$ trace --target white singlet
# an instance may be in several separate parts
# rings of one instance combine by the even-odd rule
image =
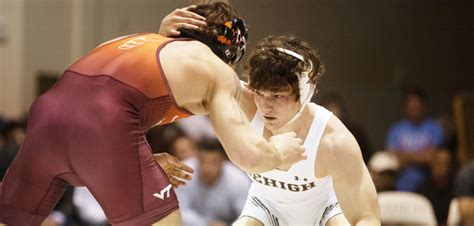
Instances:
[[[314,174],[315,165],[315,161],[320,141],[329,119],[333,114],[321,106],[311,103],[308,105],[315,110],[315,116],[305,140],[304,145],[308,158],[293,165],[288,171],[274,170],[263,173],[255,174],[248,174],[252,181],[245,207],[242,212],[241,216],[247,216],[257,219],[265,225],[315,225],[324,226],[330,218],[342,212],[340,208],[334,191],[331,177],[316,178]],[[257,112],[252,121],[252,125],[258,134],[263,135],[264,129],[263,117]]]

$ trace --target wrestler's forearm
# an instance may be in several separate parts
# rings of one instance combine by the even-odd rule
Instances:
[[[232,140],[226,142],[226,139],[220,134],[216,134],[219,139],[221,140],[223,145],[230,160],[245,172],[252,173],[260,173],[275,169],[281,165],[282,158],[278,151],[268,142],[264,139],[256,134],[250,127],[246,128],[239,128],[240,132],[235,134]]]
[[[221,142],[230,160],[243,170],[250,173],[256,173],[268,171],[279,167],[283,159],[281,153],[261,136],[258,135],[251,126],[247,117],[240,107],[239,102],[242,92],[240,82],[235,75],[233,80],[219,80],[222,82],[214,90],[211,100],[209,101],[210,119],[211,123],[218,138]]]
[[[217,137],[221,142],[230,160],[244,171],[251,173],[258,173],[268,171],[276,168],[282,163],[282,157],[275,147],[274,147],[262,137],[257,134],[250,125],[246,117],[238,105],[235,99],[221,101],[220,108],[215,107],[211,109],[210,119]],[[220,110],[222,109],[226,109],[226,111]]]
[[[255,137],[262,140],[258,141],[247,149],[251,151],[250,156],[242,156],[243,158],[241,164],[238,164],[240,168],[246,172],[251,173],[260,173],[272,170],[280,166],[282,161],[281,157],[275,148],[274,148],[267,142],[263,138]]]

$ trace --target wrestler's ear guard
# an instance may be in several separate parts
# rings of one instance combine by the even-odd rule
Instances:
[[[225,62],[228,63],[234,64],[240,61],[245,53],[247,40],[248,36],[248,31],[244,21],[240,18],[235,18],[228,21],[223,24],[214,24],[208,26],[217,26],[217,31],[218,31],[216,36],[209,36],[205,35],[198,31],[190,29],[183,28],[177,29],[181,32],[180,37],[186,37],[193,38],[202,42],[211,48],[214,53]]]
[[[306,63],[305,58],[301,55],[291,50],[283,48],[278,47],[276,50],[292,56],[303,62],[305,65],[305,70],[300,73],[296,73],[298,80],[300,97],[299,100],[302,105],[309,103],[315,91],[315,84],[311,84],[310,81],[310,73],[311,73],[313,69],[313,65],[312,61],[308,59],[308,63]]]
[[[221,45],[220,48],[226,59],[226,62],[234,64],[240,61],[245,53],[247,40],[248,36],[248,30],[243,19],[239,18],[235,18],[220,25],[218,30],[218,34],[216,38],[217,42]]]

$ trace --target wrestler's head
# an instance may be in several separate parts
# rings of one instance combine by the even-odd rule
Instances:
[[[243,56],[245,52],[246,44],[248,35],[247,28],[243,19],[239,17],[234,9],[228,4],[224,2],[214,2],[196,5],[197,7],[188,9],[191,11],[205,17],[207,25],[202,27],[197,30],[193,30],[182,28],[180,30],[182,37],[189,37],[197,39],[210,47],[214,53],[218,56],[225,62],[231,64],[237,63]]]
[[[255,93],[254,97],[258,109],[262,115],[267,128],[272,129],[277,129],[285,125],[302,109],[302,106],[309,102],[316,88],[317,82],[324,71],[324,67],[316,51],[305,42],[300,40],[291,34],[284,36],[269,36],[260,41],[254,49],[244,67],[248,76],[249,88]]]

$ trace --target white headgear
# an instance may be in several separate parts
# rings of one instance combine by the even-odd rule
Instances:
[[[306,104],[309,103],[315,91],[315,84],[311,84],[309,75],[313,69],[313,65],[312,61],[308,59],[309,64],[306,69],[300,73],[296,73],[298,80],[300,97],[299,100],[301,104],[302,105],[300,109],[284,126],[288,125],[295,121],[301,115]],[[305,58],[301,55],[293,51],[283,48],[281,48],[277,47],[276,50],[292,56],[305,63]]]
[[[308,60],[309,64],[305,71],[296,74],[298,78],[299,90],[300,97],[299,99],[301,104],[304,105],[310,102],[311,99],[315,91],[315,85],[310,83],[310,79],[309,75],[313,69],[313,65],[311,60]],[[276,50],[287,54],[292,56],[305,63],[305,58],[301,55],[293,51],[286,49],[277,47]]]

